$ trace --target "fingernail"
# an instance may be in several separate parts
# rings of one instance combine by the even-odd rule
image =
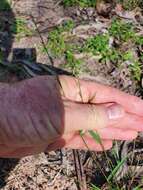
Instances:
[[[124,111],[124,110],[120,105],[116,104],[113,105],[107,108],[107,112],[109,119],[115,119],[122,118],[123,117],[125,112]]]

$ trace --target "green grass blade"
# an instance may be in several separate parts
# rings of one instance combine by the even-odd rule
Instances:
[[[137,187],[132,190],[141,190],[140,187]]]
[[[133,190],[141,190],[141,185],[136,186],[138,187],[133,188]]]
[[[126,161],[127,157],[126,157],[122,159],[112,171],[110,175],[108,176],[107,180],[110,181],[115,175],[119,169],[124,163]]]
[[[79,133],[81,137],[83,137],[85,133],[85,131],[83,130],[79,130]]]
[[[94,130],[90,130],[88,131],[89,133],[97,143],[101,145],[102,143],[102,141],[98,133],[93,131]]]
[[[96,186],[92,184],[91,190],[102,190]]]

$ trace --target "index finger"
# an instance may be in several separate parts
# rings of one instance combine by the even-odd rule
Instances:
[[[100,84],[92,81],[81,80],[73,77],[65,76],[64,75],[59,77],[62,88],[63,96],[64,98],[69,100],[72,101],[84,103],[90,103],[97,104],[106,103],[110,103],[115,102],[123,106],[126,111],[132,113],[143,116],[143,100],[135,96],[131,95],[130,95],[112,87],[105,85]]]

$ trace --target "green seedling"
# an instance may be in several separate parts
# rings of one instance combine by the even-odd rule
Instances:
[[[70,69],[73,75],[78,76],[81,71],[82,71],[82,67],[81,67],[83,64],[82,60],[78,59],[76,59],[74,55],[74,51],[76,51],[76,46],[72,44],[68,41],[70,36],[72,36],[72,31],[74,27],[74,23],[71,21],[69,21],[67,22],[61,26],[58,27],[54,30],[50,32],[48,37],[48,41],[46,45],[46,50],[42,46],[42,51],[44,52],[47,50],[52,56],[57,58],[60,57],[64,57],[65,61],[66,64],[63,64],[61,65],[62,67]]]
[[[82,69],[83,64],[82,60],[78,59],[76,59],[73,53],[69,51],[66,51],[65,56],[66,63],[65,67],[70,69],[71,70],[73,75],[76,76],[78,76],[81,72],[83,68]]]
[[[85,43],[85,44],[83,48],[84,51],[88,52],[92,52],[94,54],[92,55],[96,55],[100,54],[104,56],[109,50],[109,35],[105,34],[97,34],[96,36],[88,39],[87,40]]]
[[[135,31],[133,26],[132,23],[127,22],[129,23],[127,23],[119,19],[114,19],[112,22],[111,27],[109,29],[109,34],[115,38],[122,42],[126,42],[130,40],[135,39]]]
[[[143,46],[143,36],[136,36],[136,44],[142,46]]]
[[[125,9],[128,10],[132,10],[136,8],[137,7],[142,5],[142,0],[120,0],[120,1]]]
[[[46,46],[46,47],[52,54],[53,55],[56,57],[59,57],[63,55],[66,50],[67,47],[66,44],[64,36],[59,30],[55,30],[51,32],[50,32],[47,45]],[[44,48],[43,50],[45,51]]]
[[[96,36],[88,39],[87,40],[85,43],[83,48],[82,51],[86,52],[94,54],[92,55],[97,55],[101,56],[101,60],[104,61],[108,60],[114,62],[116,62],[118,60],[119,56],[118,50],[117,52],[116,49],[112,47],[110,47],[109,42],[110,37],[109,36],[108,34],[97,34]]]
[[[132,51],[128,51],[124,53],[122,53],[122,61],[128,61],[130,62],[129,67],[128,65],[130,71],[132,75],[131,75],[134,80],[139,81],[140,81],[142,73],[141,64],[138,59],[134,56]]]
[[[25,19],[21,18],[16,18],[15,22],[12,24],[11,28],[11,32],[15,34],[17,39],[19,40],[21,38],[27,36],[32,36],[34,31],[34,30],[29,29],[27,25],[27,21]]]
[[[46,45],[47,50],[49,50],[53,56],[58,57],[64,56],[63,55],[66,51],[67,50],[71,47],[68,46],[71,46],[67,43],[66,34],[68,37],[68,33],[70,33],[74,27],[74,23],[71,21],[66,22],[64,25],[58,27],[49,33],[48,40],[47,44]],[[42,46],[42,51],[45,52],[45,50]]]
[[[139,81],[141,80],[142,71],[141,67],[142,69],[142,66],[140,62],[136,61],[130,65],[129,66],[130,71],[132,74],[134,80]]]
[[[123,52],[122,57],[123,61],[130,61],[134,60],[133,52],[132,51],[128,51],[124,53]]]
[[[63,2],[62,2],[64,6],[69,7],[69,6],[73,6],[88,7],[95,7],[96,5],[97,0],[63,0]]]

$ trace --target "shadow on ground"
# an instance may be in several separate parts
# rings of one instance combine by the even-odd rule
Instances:
[[[14,37],[14,33],[16,33],[16,24],[15,17],[7,0],[0,0],[0,61],[5,60],[6,60],[11,50]],[[0,188],[4,187],[6,183],[6,179],[8,176],[10,172],[17,164],[19,160],[17,159],[6,159],[0,158]],[[0,75],[0,80],[1,82],[1,77],[3,78],[5,77],[6,79],[6,76],[1,76],[1,73]]]
[[[7,0],[1,0],[0,5],[0,56],[1,54],[0,58],[3,59],[7,59],[9,53],[11,49],[14,37],[14,33],[15,34],[17,29],[16,28],[16,24],[15,17],[11,9],[9,4],[8,4]]]

